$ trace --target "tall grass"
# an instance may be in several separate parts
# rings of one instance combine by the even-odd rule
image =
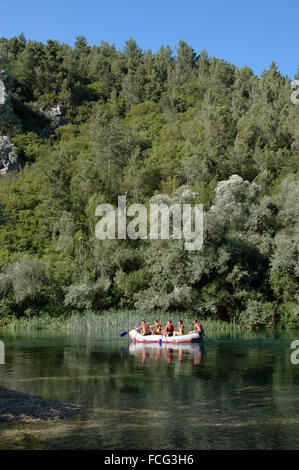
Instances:
[[[83,314],[75,313],[69,316],[52,317],[49,315],[41,315],[28,318],[24,317],[18,319],[14,318],[5,326],[5,330],[11,331],[24,330],[48,330],[81,331],[95,331],[93,332],[104,331],[108,332],[115,331],[120,332],[127,331],[135,327],[140,325],[142,320],[144,320],[151,325],[157,320],[164,325],[171,319],[176,329],[178,320],[182,320],[185,324],[186,330],[192,329],[192,323],[193,317],[191,313],[187,312],[175,312],[171,314],[167,313],[152,312],[150,313],[124,310],[110,310],[102,313],[88,312]],[[234,330],[241,330],[241,326],[219,320],[215,320],[207,319],[203,320],[199,318],[202,323],[207,335],[210,331],[217,332],[228,332]]]
[[[40,315],[40,316],[13,318],[8,321],[7,324],[3,325],[3,329],[6,331],[23,331],[42,330],[51,329],[49,330],[59,329],[63,329],[67,328],[68,320],[64,317],[52,317],[49,315]]]

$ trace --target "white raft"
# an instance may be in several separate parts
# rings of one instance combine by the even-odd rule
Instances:
[[[129,336],[131,340],[136,342],[143,343],[160,343],[160,342],[169,344],[190,343],[197,342],[202,340],[202,334],[195,332],[187,335],[171,336],[171,337],[159,335],[148,335],[144,336],[135,329],[129,331]]]

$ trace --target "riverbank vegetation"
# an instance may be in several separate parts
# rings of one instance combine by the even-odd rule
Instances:
[[[112,309],[108,311],[97,312],[89,311],[91,312],[65,314],[58,317],[50,315],[43,314],[30,317],[24,316],[19,317],[13,316],[7,319],[3,327],[3,333],[14,333],[23,334],[46,330],[53,330],[65,332],[88,332],[99,333],[103,332],[112,333],[110,332],[121,333],[126,332],[140,325],[142,319],[146,318],[148,324],[153,325],[157,317],[164,326],[170,317],[176,329],[179,320],[182,320],[185,326],[188,331],[193,328],[192,315],[192,311],[162,312],[144,312],[140,311],[116,310]],[[222,320],[214,320],[206,317],[203,325],[206,336],[209,337],[210,333],[220,332],[222,333],[227,332],[240,331],[243,329],[242,325]]]
[[[105,42],[90,47],[84,37],[78,37],[74,47],[51,40],[44,44],[21,37],[0,40],[0,68],[14,79],[10,92],[14,115],[9,119],[0,117],[0,135],[8,136],[23,164],[22,172],[0,175],[0,324],[11,324],[15,321],[38,323],[76,322],[76,318],[105,317],[107,309],[118,316],[122,310],[145,312],[153,318],[161,314],[178,311],[210,321],[256,327],[299,327],[298,290],[299,188],[298,184],[299,132],[298,104],[291,102],[292,87],[289,78],[282,76],[274,62],[258,77],[247,67],[239,68],[221,59],[210,57],[205,50],[198,54],[182,40],[175,51],[163,46],[156,53],[142,51],[132,38],[127,41],[122,51]],[[202,250],[186,252],[183,240],[98,240],[95,236],[95,207],[102,202],[117,206],[117,196],[126,194],[128,203],[149,204],[151,198],[166,203],[202,203],[204,207],[204,243]],[[53,120],[53,109],[61,113]]]

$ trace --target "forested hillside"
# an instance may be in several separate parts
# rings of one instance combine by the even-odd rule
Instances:
[[[291,102],[291,80],[281,75],[274,62],[258,78],[249,67],[239,68],[225,60],[211,57],[204,49],[199,55],[182,40],[175,51],[163,46],[156,53],[141,50],[132,38],[127,41],[122,51],[107,43],[89,46],[84,37],[78,37],[73,47],[50,39],[46,44],[28,40],[22,35],[10,39],[0,38],[0,68],[5,98],[0,108],[0,265],[0,322],[9,321],[13,316],[58,315],[63,312],[99,312],[112,308],[133,308],[144,312],[189,310],[205,318],[235,321],[248,326],[299,326],[298,295],[299,188],[298,183],[299,137],[299,105]],[[196,203],[204,203],[204,244],[201,250],[187,252],[181,240],[98,240],[95,236],[95,207],[101,203],[117,204],[118,195],[127,194],[127,201],[148,204],[152,197],[163,194],[183,203],[186,193]]]

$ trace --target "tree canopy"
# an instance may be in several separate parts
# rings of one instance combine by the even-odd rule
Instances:
[[[9,172],[0,176],[0,317],[47,312],[101,310],[113,307],[122,307],[168,311],[188,309],[202,316],[229,321],[236,320],[248,326],[298,326],[298,286],[299,194],[298,189],[299,121],[298,105],[291,102],[291,80],[281,74],[274,62],[258,78],[248,66],[240,68],[222,59],[209,56],[205,50],[198,54],[185,41],[180,41],[175,52],[163,45],[156,53],[141,50],[131,37],[120,51],[106,42],[91,46],[79,35],[73,47],[51,39],[45,44],[21,37],[0,38],[0,64],[12,83],[8,92],[12,102],[13,114],[11,118],[0,116],[0,135],[8,136],[23,163],[21,173]],[[152,197],[168,196],[168,202],[175,201],[183,187],[194,194],[194,203],[204,203],[204,246],[197,252],[186,251],[181,240],[99,240],[95,238],[95,206],[104,202],[116,206],[118,195],[126,194],[128,202],[148,205]],[[62,114],[53,120],[53,107]]]

